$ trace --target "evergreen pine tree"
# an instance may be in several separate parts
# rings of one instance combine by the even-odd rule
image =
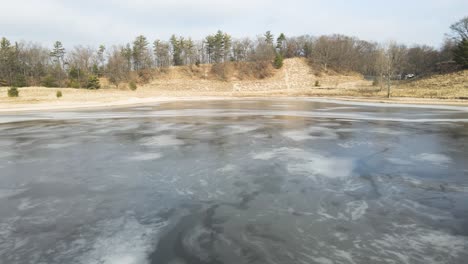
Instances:
[[[100,82],[97,76],[93,75],[91,75],[90,77],[89,75],[87,86],[88,89],[98,89],[102,86],[100,86]]]
[[[468,39],[463,39],[457,46],[453,52],[454,58],[455,61],[464,68],[467,69],[468,69]]]
[[[281,53],[282,56],[284,56],[286,51],[286,37],[282,32],[277,39],[277,43],[276,48],[279,53]]]
[[[172,35],[170,39],[170,42],[172,47],[173,63],[175,66],[182,65],[182,61],[181,54],[182,53],[181,46],[179,41],[176,37],[175,35]]]
[[[224,61],[226,61],[230,60],[231,56],[231,52],[232,42],[231,36],[225,33],[223,37],[223,47],[224,55],[223,53]]]
[[[14,46],[12,46],[10,41],[4,37],[3,37],[0,42],[0,81],[3,77],[10,86],[14,83],[14,73],[16,66],[16,50]]]
[[[50,53],[50,55],[56,63],[58,63],[60,66],[61,67],[65,54],[65,49],[60,41],[56,41],[52,50]]]
[[[133,56],[134,68],[137,72],[138,71],[145,68],[145,62],[149,43],[148,42],[145,36],[141,35],[136,37],[135,41],[133,43],[132,58]]]
[[[121,54],[124,59],[125,57],[125,59],[127,63],[127,69],[126,69],[128,72],[131,71],[132,67],[132,49],[129,43],[127,43],[127,45],[121,49]]]
[[[276,69],[280,69],[283,65],[283,58],[282,54],[278,52],[275,57],[274,62],[274,66]]]
[[[271,31],[267,31],[264,36],[265,38],[265,42],[269,45],[273,46],[274,37],[271,33]]]

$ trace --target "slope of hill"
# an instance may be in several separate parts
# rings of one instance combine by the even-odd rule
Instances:
[[[276,92],[283,91],[296,92],[305,90],[308,92],[315,89],[319,90],[344,89],[370,86],[371,82],[365,80],[361,75],[353,73],[345,75],[332,72],[325,73],[316,71],[308,65],[306,60],[302,58],[292,58],[284,60],[284,66],[278,70],[273,70],[272,76],[264,79],[244,78],[237,78],[242,74],[237,73],[235,69],[230,72],[227,81],[220,81],[211,71],[211,65],[203,65],[199,67],[190,67],[186,66],[178,67],[172,67],[166,72],[161,74],[144,87],[164,90],[213,91],[252,92]],[[320,86],[315,86],[317,80]]]
[[[393,95],[398,96],[407,97],[405,96],[416,97],[445,98],[451,99],[458,98],[468,99],[468,70],[447,74],[440,74],[434,75],[420,79],[402,83],[394,90]]]

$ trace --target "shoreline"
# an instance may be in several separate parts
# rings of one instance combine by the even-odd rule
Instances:
[[[428,106],[426,107],[435,106],[442,107],[446,106],[461,107],[466,107],[468,111],[468,100],[438,99],[398,97],[390,98],[366,97],[325,96],[280,96],[276,95],[266,96],[251,96],[221,95],[217,96],[209,95],[197,95],[195,96],[169,96],[147,97],[142,98],[138,97],[129,98],[124,100],[100,101],[81,102],[79,101],[69,101],[51,104],[46,102],[34,103],[23,103],[13,104],[15,103],[0,104],[0,114],[5,113],[41,111],[79,110],[105,109],[149,105],[160,103],[164,103],[188,101],[205,101],[228,100],[302,100],[306,99],[319,101],[364,103],[411,106],[412,105],[421,107]]]

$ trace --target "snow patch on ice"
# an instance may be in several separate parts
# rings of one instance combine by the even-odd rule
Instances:
[[[231,125],[227,126],[227,128],[231,133],[236,134],[246,133],[249,132],[259,129],[262,126],[254,125]]]
[[[418,228],[411,226],[406,227],[399,227],[406,229],[407,232],[400,232],[402,231],[391,234],[384,234],[381,238],[374,241],[370,244],[378,251],[388,256],[397,256],[402,263],[413,263],[409,260],[422,256],[421,263],[446,263],[446,259],[459,258],[462,253],[466,252],[466,247],[468,246],[468,242],[462,237],[449,234],[441,231]],[[429,256],[427,253],[428,251],[432,252]]]
[[[338,135],[336,134],[334,130],[326,127],[319,127],[313,126],[315,127],[310,127],[306,129],[300,130],[294,130],[283,132],[282,135],[291,139],[295,141],[313,140],[318,139],[325,140],[329,140],[338,139]]]
[[[438,165],[446,165],[452,162],[451,158],[447,156],[442,154],[427,153],[423,153],[418,155],[413,155],[411,158],[418,161],[429,162]]]
[[[361,216],[364,216],[368,208],[368,205],[366,201],[353,201],[346,204],[346,212],[350,217],[350,219],[354,221],[359,219],[363,217]]]
[[[260,160],[269,160],[275,157],[277,153],[273,151],[269,152],[264,152],[256,154],[253,155],[253,159]]]
[[[234,171],[236,170],[236,166],[232,164],[228,164],[223,167],[218,169],[219,172],[229,172]]]
[[[413,164],[413,162],[406,160],[398,158],[387,158],[387,162],[388,161],[393,164],[398,165],[409,165]]]
[[[350,140],[342,143],[338,143],[338,147],[339,146],[346,149],[362,146],[370,146],[374,144],[372,142],[364,141],[363,141]]]
[[[159,136],[155,136],[142,140],[142,145],[147,146],[157,146],[161,147],[172,146],[184,145],[184,141],[178,139],[173,135],[161,135]]]
[[[395,130],[393,130],[389,128],[385,127],[378,127],[376,128],[375,128],[368,130],[368,132],[375,133],[391,135],[399,135],[403,134],[403,132]]]
[[[72,142],[67,142],[65,143],[51,143],[43,146],[46,148],[49,149],[59,149],[68,147],[76,145],[76,143]]]
[[[294,148],[282,148],[254,154],[252,159],[263,160],[268,160],[276,158],[286,160],[288,165],[287,166],[288,171],[292,173],[305,174],[313,177],[318,176],[322,176],[334,178],[350,176],[354,168],[353,161],[349,159],[332,157],[327,157],[319,154],[303,151],[305,150]]]
[[[162,154],[158,153],[136,153],[135,155],[129,158],[130,160],[137,161],[143,161],[156,160],[161,158],[162,156]]]
[[[81,257],[79,263],[88,264],[143,264],[148,263],[148,252],[152,250],[155,243],[155,238],[161,229],[168,224],[164,222],[151,225],[142,225],[134,217],[121,217],[123,218],[105,221],[103,226],[104,230],[94,243],[92,249],[88,253]]]

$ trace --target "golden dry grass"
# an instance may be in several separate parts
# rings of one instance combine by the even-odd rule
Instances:
[[[394,96],[405,97],[434,98],[450,99],[457,98],[468,98],[468,70],[465,70],[449,74],[437,75],[433,75],[429,77],[414,81],[404,82],[395,88],[392,93]]]

